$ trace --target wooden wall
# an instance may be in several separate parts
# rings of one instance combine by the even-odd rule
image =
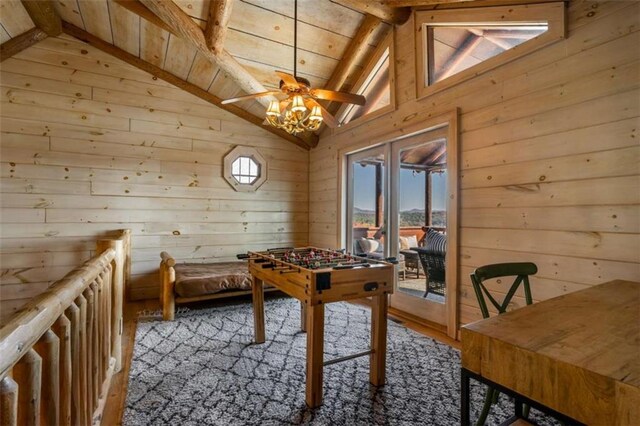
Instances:
[[[0,165],[1,176],[0,309],[3,317],[92,255],[95,239],[113,229],[132,228],[132,298],[156,297],[158,288],[156,274],[160,251],[167,250],[179,260],[233,260],[235,253],[277,245],[306,244],[308,235],[308,152],[197,98],[76,40],[64,36],[45,40],[2,63]],[[255,193],[234,192],[222,177],[222,157],[236,145],[254,146],[268,161],[268,181]]]
[[[479,265],[508,261],[534,261],[540,270],[534,281],[534,298],[542,300],[616,278],[640,280],[640,173],[638,135],[640,108],[640,34],[640,3],[633,1],[592,1],[576,0],[570,2],[568,10],[568,38],[459,85],[421,100],[416,100],[413,21],[396,30],[396,95],[399,105],[395,112],[341,133],[323,135],[319,147],[312,151],[310,161],[310,243],[322,246],[337,245],[338,151],[369,140],[373,144],[395,138],[410,129],[420,129],[420,122],[456,107],[460,108],[460,254],[459,258],[460,282],[459,312],[462,324],[481,317],[468,275]]]

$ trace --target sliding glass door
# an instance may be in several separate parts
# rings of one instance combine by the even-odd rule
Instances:
[[[457,180],[455,158],[455,134],[444,124],[422,133],[347,155],[346,159],[347,173],[346,222],[345,231],[347,250],[353,253],[379,259],[394,257],[398,260],[398,278],[390,301],[391,307],[440,326],[453,336],[456,331],[455,305],[456,301],[457,275],[456,256],[447,254],[455,253],[456,243]]]
[[[391,168],[390,177],[390,203],[389,240],[394,242],[391,251],[400,261],[400,270],[395,292],[391,299],[391,306],[434,323],[446,326],[446,302],[447,292],[445,263],[446,259],[447,233],[447,141],[446,127],[392,143],[390,151]]]

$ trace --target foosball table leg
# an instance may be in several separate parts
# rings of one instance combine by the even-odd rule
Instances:
[[[264,300],[263,281],[252,275],[252,299],[254,318],[254,343],[265,343],[265,327],[264,304]]]
[[[307,316],[306,324],[307,328],[307,346],[306,391],[306,402],[309,407],[314,408],[318,407],[322,404],[323,384],[323,355],[324,333],[324,304],[306,306]]]
[[[370,356],[370,383],[376,386],[382,386],[385,382],[386,356],[387,313],[388,307],[388,297],[385,293],[372,297],[371,322],[371,348],[373,352]]]
[[[307,320],[307,312],[306,305],[304,302],[300,302],[301,312],[301,331],[306,332],[307,330],[306,322]]]

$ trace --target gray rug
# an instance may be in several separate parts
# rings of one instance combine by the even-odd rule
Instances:
[[[306,335],[299,331],[300,313],[298,302],[288,298],[267,299],[265,308],[267,343],[252,345],[253,323],[251,304],[247,302],[183,312],[173,322],[141,321],[137,329],[124,420],[126,425],[199,425],[203,424],[218,425],[448,425],[459,424],[460,384],[458,351],[390,321],[388,331],[387,385],[377,389],[368,383],[368,357],[327,366],[324,372],[324,405],[314,410],[305,407],[305,369]],[[326,305],[325,360],[368,349],[370,312],[367,308],[345,303]],[[499,424],[513,413],[512,403],[503,394],[498,405],[494,407],[488,424]],[[477,417],[483,401],[484,389],[476,384],[473,388],[473,418]],[[551,424],[544,418],[535,415],[534,420],[541,424]]]

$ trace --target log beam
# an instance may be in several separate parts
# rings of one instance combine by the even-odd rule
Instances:
[[[43,31],[49,36],[58,36],[62,31],[61,20],[54,8],[53,3],[48,0],[23,0],[22,4],[31,18],[35,25],[35,26]]]
[[[210,2],[208,14],[208,19],[204,34],[207,45],[212,52],[217,55],[222,54],[224,47],[224,43],[232,10],[234,0],[212,0]]]
[[[537,3],[543,3],[561,1],[567,2],[568,0],[489,0],[380,0],[377,2],[386,6],[394,8],[411,7],[418,7],[426,9],[439,9],[462,8],[474,7],[497,6],[515,5]]]
[[[180,35],[176,32],[174,32],[172,28],[167,25],[150,10],[143,4],[137,0],[112,0],[116,3],[125,8],[131,12],[137,15],[164,30],[176,36]]]
[[[482,38],[470,33],[469,35],[453,54],[444,66],[441,73],[437,75],[438,81],[442,80],[454,74],[455,68],[467,58],[475,48],[482,40]]]
[[[63,31],[67,34],[87,43],[94,47],[155,76],[210,103],[235,115],[307,150],[317,145],[318,137],[310,133],[306,133],[304,140],[289,134],[284,131],[275,128],[267,124],[263,124],[264,119],[256,116],[234,105],[221,105],[222,99],[188,82],[177,77],[172,74],[141,59],[67,22],[63,20]]]
[[[15,55],[25,49],[48,37],[46,33],[38,28],[33,28],[7,41],[0,46],[0,62],[1,62]]]
[[[404,24],[409,18],[411,14],[411,9],[408,7],[392,7],[379,0],[374,1],[364,0],[338,0],[337,2],[342,5],[360,12],[373,15],[388,23],[399,25]]]
[[[255,93],[265,92],[266,90],[262,84],[254,77],[234,58],[224,50],[221,54],[216,55],[209,49],[203,32],[199,26],[178,6],[171,0],[141,0],[142,3],[185,40],[189,42],[209,60],[216,64],[234,80],[243,91],[250,94]],[[266,107],[273,97],[264,97],[257,100]]]
[[[367,14],[362,22],[355,35],[347,47],[342,57],[325,86],[326,90],[335,90],[340,91],[345,82],[355,67],[358,59],[371,42],[376,30],[382,23],[381,19],[373,15]]]

